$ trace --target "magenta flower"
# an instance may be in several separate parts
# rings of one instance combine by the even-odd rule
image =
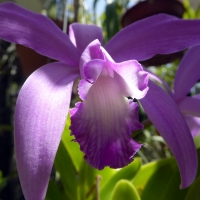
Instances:
[[[57,28],[53,22],[44,16],[29,11],[11,3],[0,4],[0,38],[29,47],[42,54],[59,61],[55,63],[48,64],[35,71],[24,84],[18,96],[15,115],[15,148],[18,172],[25,198],[29,200],[44,200],[54,159],[66,121],[71,95],[72,84],[76,78],[81,78],[79,85],[79,95],[83,101],[76,104],[76,108],[71,110],[71,131],[83,152],[88,163],[100,169],[106,166],[110,166],[115,168],[124,166],[131,162],[134,155],[141,145],[130,138],[130,133],[134,130],[142,128],[137,115],[138,105],[126,98],[130,97],[139,99],[150,119],[154,125],[167,142],[177,160],[181,174],[182,181],[181,188],[186,187],[192,183],[195,177],[197,169],[197,157],[194,143],[187,125],[174,101],[160,88],[152,82],[148,82],[148,75],[136,60],[145,60],[157,54],[166,54],[182,50],[190,46],[200,43],[200,20],[187,21],[166,15],[158,15],[140,21],[129,26],[118,33],[103,47],[101,46],[102,36],[101,28],[91,25],[71,24],[69,37]]]
[[[193,137],[196,137],[199,133],[200,135],[200,112],[199,108],[200,102],[200,95],[198,94],[197,94],[193,96],[187,96],[191,89],[197,82],[200,78],[200,74],[198,72],[200,69],[199,62],[200,64],[200,56],[199,58],[200,46],[198,45],[189,49],[185,54],[181,61],[175,76],[174,87],[174,91],[172,91],[166,82],[155,75],[151,73],[149,73],[150,77],[164,86],[164,87],[173,100],[175,101],[180,110],[183,115]]]
[[[181,61],[175,77],[174,88],[174,98],[178,105],[178,106],[183,114],[186,121],[190,129],[192,136],[194,137],[200,134],[200,95],[198,94],[190,97],[186,96],[190,91],[190,90],[196,83],[196,82],[200,80],[200,59],[199,55],[200,51],[200,46],[195,46],[188,50]]]

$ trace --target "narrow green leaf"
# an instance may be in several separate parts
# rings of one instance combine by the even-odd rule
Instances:
[[[189,190],[185,199],[186,200],[199,200],[200,198],[200,177],[198,177],[192,185]]]
[[[128,180],[132,180],[133,178],[139,170],[141,166],[141,159],[139,158],[135,158],[133,162],[127,166],[123,168],[118,171],[106,181],[106,182],[100,190],[100,199],[105,200],[109,200],[113,189],[115,185],[119,180],[124,179]]]
[[[61,141],[56,155],[55,162],[54,162],[56,170],[60,173],[60,178],[62,183],[65,190],[66,196],[67,194],[68,199],[72,200],[76,200],[77,198],[77,172],[69,155],[62,141]]]
[[[200,148],[200,135],[196,136],[194,139],[195,145],[197,149]]]
[[[80,168],[79,175],[79,199],[84,200],[88,199],[87,196],[93,195],[95,191],[95,190],[92,189],[95,183],[95,170],[97,170],[93,168],[89,165],[83,160],[83,161]]]
[[[79,199],[83,200],[87,199],[87,200],[91,198],[92,199],[94,199],[94,197],[98,192],[97,190],[104,185],[105,182],[115,173],[116,173],[116,170],[107,167],[100,171],[92,167],[85,162],[85,160],[84,159],[80,168],[79,175]]]
[[[79,167],[80,167],[82,160],[83,162],[84,155],[81,151],[78,143],[73,141],[74,137],[70,135],[70,129],[69,131],[70,123],[70,118],[68,115],[67,121],[62,137],[62,141],[72,161],[77,171],[79,171]]]
[[[117,183],[114,188],[111,196],[111,200],[126,200],[124,199],[131,200],[140,200],[139,194],[138,193],[136,189],[132,183],[130,181],[126,180],[121,180],[118,182]]]
[[[132,181],[135,186],[137,189],[142,199],[143,200],[153,200],[157,199],[162,200],[173,200],[184,199],[185,196],[188,190],[188,189],[179,190],[181,189],[179,187],[181,182],[180,175],[178,167],[174,158],[168,158],[158,161],[152,162],[141,167],[140,171],[138,173]]]
[[[199,177],[200,175],[200,148],[197,149],[198,158],[199,168],[198,166],[197,176],[195,177]]]
[[[62,189],[59,186],[59,185],[54,182],[50,180],[48,187],[47,193],[46,196],[46,200],[69,200]]]
[[[1,170],[0,173],[0,193],[2,189],[7,185],[8,179],[8,178],[3,177],[3,174]]]
[[[104,20],[107,36],[107,40],[108,40],[112,37],[120,30],[119,23],[119,17],[117,13],[117,4],[116,2],[112,2],[114,3],[107,4],[105,13],[106,15],[106,17],[105,22]]]

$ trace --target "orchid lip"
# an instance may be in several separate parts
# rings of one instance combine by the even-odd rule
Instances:
[[[138,117],[138,105],[131,100],[128,100],[127,95],[131,95],[129,88],[130,87],[124,77],[129,79],[134,78],[135,82],[131,82],[135,88],[136,96],[145,95],[147,91],[147,83],[146,78],[147,74],[142,69],[139,63],[135,61],[129,61],[121,63],[115,63],[102,47],[100,48],[99,41],[93,41],[86,48],[81,59],[86,59],[80,62],[81,64],[81,68],[84,72],[84,79],[80,80],[79,88],[80,96],[83,100],[83,102],[79,102],[70,112],[71,116],[71,133],[79,144],[81,149],[85,154],[86,161],[95,168],[102,169],[106,166],[109,166],[113,168],[120,168],[132,162],[132,158],[142,145],[133,140],[130,136],[133,130],[143,129],[143,127],[140,123]],[[84,57],[85,53],[88,53],[92,48],[94,52],[98,52],[93,60],[91,56]],[[119,67],[127,69],[125,71],[121,71]],[[132,74],[130,77],[127,77],[128,72]],[[93,81],[91,81],[91,74],[93,77]],[[128,70],[132,67],[135,70]]]

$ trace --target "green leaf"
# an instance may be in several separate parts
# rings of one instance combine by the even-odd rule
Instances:
[[[46,196],[46,200],[69,200],[62,189],[57,185],[59,184],[57,184],[51,180],[50,181],[48,187],[47,193]]]
[[[181,182],[180,175],[178,167],[174,158],[169,158],[149,163],[141,167],[140,171],[138,173],[132,181],[138,191],[140,195],[142,200],[153,200],[157,199],[162,200],[173,200],[184,199],[185,196],[188,190],[189,189],[186,189],[180,190],[179,186]]]
[[[199,177],[200,175],[200,147],[199,149],[197,149],[198,158],[199,168],[198,166],[197,176],[195,177]]]
[[[191,197],[195,197],[194,200],[198,199],[199,200],[200,198],[200,194],[199,190],[200,192],[200,186],[199,188],[200,184],[200,149],[197,149],[198,157],[198,161],[199,165],[196,177],[196,179],[191,185],[187,194],[185,198],[185,200],[187,200]],[[196,192],[196,197],[195,195]],[[196,142],[195,143],[196,145]]]
[[[186,10],[184,13],[183,18],[186,19],[195,19],[196,16],[195,11],[190,4],[190,1],[188,0],[183,0],[183,4]]]
[[[60,178],[62,183],[65,190],[66,196],[67,194],[68,199],[72,200],[76,200],[77,198],[77,176],[78,174],[68,153],[62,141],[61,141],[56,155],[55,162],[54,162],[56,170],[60,173]]]
[[[185,199],[186,200],[199,200],[200,198],[200,177],[198,177],[192,185],[189,190]]]
[[[0,192],[1,192],[3,188],[7,185],[8,179],[8,178],[3,177],[3,174],[1,170],[0,172]]]
[[[62,141],[72,161],[77,171],[79,171],[79,168],[83,160],[84,155],[81,151],[78,143],[77,142],[73,142],[74,137],[70,135],[70,129],[69,131],[70,123],[70,118],[68,114],[68,117],[67,121],[62,137]]]
[[[79,175],[79,199],[84,200],[86,200],[86,197],[90,195],[92,192],[92,194],[96,191],[92,190],[92,189],[95,183],[95,170],[97,170],[93,168],[89,165],[83,160],[82,164],[80,168]]]
[[[119,17],[116,11],[117,11],[117,4],[116,2],[112,2],[114,3],[107,4],[105,13],[106,15],[106,17],[105,22],[104,20],[107,36],[107,40],[108,40],[112,37],[120,30],[119,21]]]
[[[119,180],[124,179],[128,180],[132,180],[133,178],[139,170],[141,166],[141,159],[139,158],[135,158],[133,162],[127,166],[123,168],[118,171],[105,182],[103,186],[100,190],[100,199],[105,200],[109,200],[113,189],[115,185]]]
[[[135,200],[140,200],[139,194],[138,193],[136,189],[133,184],[129,181],[125,180],[120,180],[115,186],[111,196],[111,200],[123,200],[125,199],[130,200],[128,199]]]
[[[84,159],[80,168],[79,175],[79,199],[83,200],[87,199],[87,200],[93,197],[97,194],[98,191],[97,191],[115,172],[116,174],[116,170],[107,167],[100,171],[92,167],[85,162],[85,160]],[[96,185],[97,183],[98,180],[98,185]]]
[[[195,145],[197,149],[200,148],[200,134],[198,135],[194,138]]]

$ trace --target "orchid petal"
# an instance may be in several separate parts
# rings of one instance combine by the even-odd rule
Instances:
[[[133,98],[139,99],[143,98],[146,94],[148,90],[148,73],[144,71],[141,65],[135,60],[129,60],[131,61],[127,61],[120,63],[113,63],[112,66],[115,71],[121,76],[123,77],[129,87],[130,95]]]
[[[179,102],[178,101],[178,106],[182,113],[185,114],[191,115],[193,116],[200,117],[200,98],[190,97],[186,97],[183,99]]]
[[[195,117],[190,115],[184,115],[184,117],[186,121],[191,133],[193,137],[196,137],[199,133],[200,135],[200,119],[199,117]]]
[[[70,40],[68,36],[61,31],[51,20],[46,17],[39,14],[34,13],[23,8],[13,3],[2,3],[0,6],[0,38],[12,42],[23,45],[30,48],[43,55],[47,56],[56,60],[62,61],[68,63],[69,65],[73,65],[78,66],[78,63],[80,56],[78,52]]]
[[[193,137],[196,137],[200,132],[200,111],[199,107],[200,101],[200,96],[199,94],[192,97],[186,97],[180,101],[178,102],[178,106],[181,111],[182,112],[190,130]]]
[[[185,97],[190,90],[200,78],[200,72],[199,74],[200,66],[200,45],[193,47],[187,51],[187,52],[181,61],[175,77],[174,88],[176,100],[180,100],[181,98]]]
[[[69,106],[73,81],[77,78],[78,74],[77,69],[62,63],[52,63],[44,66],[37,70],[27,79],[20,92],[17,100],[15,116],[15,147],[17,166],[21,183],[25,198],[28,200],[44,200],[54,159],[61,137],[65,124]]]
[[[96,59],[92,60],[87,63],[86,64],[84,68],[84,73],[85,79],[82,79],[79,84],[78,93],[81,99],[84,100],[86,99],[87,95],[88,92],[93,83],[95,82],[101,73],[102,72],[105,61]]]
[[[145,60],[152,57],[157,54],[168,54],[183,50],[191,46],[195,45],[200,44],[200,20],[185,20],[181,19],[165,14],[158,14],[160,15],[155,15],[136,22],[130,25],[123,29],[114,36],[105,46],[105,48],[111,56],[116,62],[121,62],[125,60],[130,60],[135,59],[140,61]]]
[[[97,40],[95,40],[91,42],[85,49],[81,56],[79,65],[80,69],[81,78],[86,78],[87,75],[85,73],[85,68],[84,70],[86,63],[87,63],[94,60],[104,60],[104,55],[101,49],[101,45],[99,41]],[[99,73],[102,71],[97,69],[99,68],[96,68],[96,71],[94,66],[93,69],[94,70],[97,72],[95,72],[95,76],[98,77]],[[90,68],[92,69],[92,67],[90,64]]]
[[[164,92],[161,88],[151,81],[149,81],[149,90],[147,94],[144,98],[140,100],[141,103],[148,116],[158,131],[163,137],[173,153],[177,161],[180,170],[182,183],[181,184],[181,188],[187,187],[194,181],[196,174],[198,165],[196,149],[195,148],[194,142],[189,129],[183,117],[175,103],[168,94]]]
[[[107,75],[101,75],[92,86],[88,92],[87,99],[80,103],[76,104],[76,107],[70,111],[71,117],[71,126],[70,128],[77,141],[80,145],[81,150],[85,153],[85,158],[89,164],[98,169],[102,169],[106,166],[109,166],[113,168],[117,168],[122,167],[132,162],[134,154],[138,151],[141,145],[131,139],[130,135],[133,130],[141,129],[143,127],[138,120],[138,105],[132,101],[127,99],[123,94],[124,92],[121,85],[118,81],[120,77],[116,72],[115,74],[117,78]]]
[[[69,30],[69,36],[74,45],[75,45],[81,54],[88,45],[90,43],[96,39],[97,39],[102,43],[103,36],[102,33],[102,29],[99,27],[94,25],[90,25],[75,23],[74,23],[70,25]]]

